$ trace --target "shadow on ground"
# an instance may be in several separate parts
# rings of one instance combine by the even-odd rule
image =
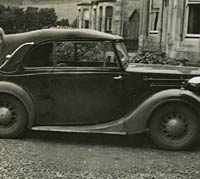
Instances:
[[[26,136],[26,139],[34,140],[38,140],[46,142],[46,141],[58,143],[69,144],[78,144],[99,145],[103,145],[120,147],[120,146],[124,147],[128,147],[143,148],[141,147],[148,148],[155,148],[154,144],[153,143],[148,135],[148,133],[139,134],[128,136],[115,135],[99,134],[91,134],[71,133],[53,132],[33,131],[29,131]]]
[[[134,148],[153,149],[157,149],[157,148],[153,143],[149,136],[148,132],[140,134],[137,134],[129,136],[112,135],[100,134],[89,134],[71,133],[53,132],[33,131],[29,131],[26,136],[26,139],[35,140],[45,142],[47,142],[67,144],[82,145],[80,144],[87,145],[107,146],[116,147],[127,147]],[[199,136],[199,141],[193,150],[198,151],[200,151],[200,138]]]

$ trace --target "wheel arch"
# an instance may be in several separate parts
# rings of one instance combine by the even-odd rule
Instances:
[[[33,126],[35,120],[36,112],[34,103],[31,96],[20,86],[14,83],[10,82],[1,81],[0,84],[0,94],[7,94],[13,96],[21,102],[25,108],[27,112],[28,118],[28,122],[27,127],[30,128]]]
[[[156,113],[158,111],[163,107],[167,105],[170,105],[179,103],[181,105],[187,106],[189,108],[194,112],[197,117],[200,117],[200,111],[198,110],[198,106],[200,110],[200,104],[199,102],[197,106],[193,104],[192,103],[192,102],[177,98],[178,99],[169,99],[160,103],[154,107],[150,114],[149,114],[146,124],[146,128],[149,128],[150,123],[153,117]],[[200,121],[199,119],[199,123],[200,125]],[[192,98],[191,100],[193,100]]]
[[[124,129],[127,133],[128,134],[132,134],[144,132],[147,129],[150,119],[157,109],[161,106],[168,103],[173,102],[180,102],[191,107],[193,109],[194,109],[197,115],[200,116],[200,97],[198,96],[194,93],[188,90],[176,89],[167,89],[169,90],[164,90],[156,93],[152,95],[144,101],[135,109],[124,119]]]

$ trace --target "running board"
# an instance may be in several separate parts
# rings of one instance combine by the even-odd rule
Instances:
[[[62,132],[79,133],[90,133],[107,134],[113,134],[122,135],[126,135],[126,132],[116,131],[109,131],[104,129],[104,130],[97,128],[85,127],[79,127],[75,126],[75,127],[57,126],[36,126],[31,128],[32,130],[43,131],[53,131]]]

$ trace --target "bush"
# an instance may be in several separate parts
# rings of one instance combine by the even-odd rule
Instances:
[[[132,63],[136,63],[149,64],[153,64],[168,65],[185,66],[192,66],[199,67],[200,65],[200,61],[194,62],[190,61],[187,59],[172,59],[167,57],[163,57],[163,55],[159,55],[152,52],[148,52],[143,54],[138,54],[134,57],[131,60]]]

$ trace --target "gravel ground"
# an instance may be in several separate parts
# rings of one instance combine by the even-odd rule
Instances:
[[[85,134],[73,134],[50,132],[30,132],[24,139],[12,140],[0,140],[0,178],[5,179],[78,179],[159,179],[200,179],[200,141],[196,148],[191,151],[179,152],[173,152],[160,150],[155,147],[151,142],[148,135],[121,136]]]

